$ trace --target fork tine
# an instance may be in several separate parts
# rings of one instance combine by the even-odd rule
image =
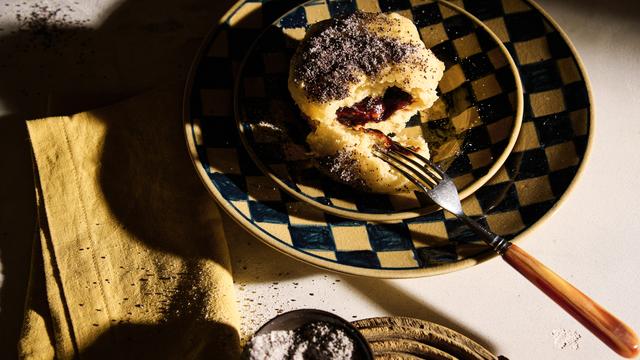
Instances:
[[[435,188],[438,184],[437,179],[432,176],[424,170],[421,164],[405,156],[403,156],[397,152],[390,151],[383,154],[392,159],[397,163],[400,164],[407,169],[411,171],[414,175],[419,177],[423,182],[424,180],[431,189]]]
[[[381,159],[386,162],[398,171],[409,180],[413,183],[421,190],[425,192],[426,192],[432,189],[427,186],[425,186],[425,184],[421,182],[417,179],[411,174],[407,172],[400,167],[389,161],[383,158]]]
[[[428,170],[433,173],[441,179],[444,179],[446,175],[441,169],[428,159],[423,156],[417,152],[407,147],[405,147],[397,143],[394,143],[394,146],[401,148],[403,150],[408,152],[417,158],[425,163],[424,167]]]
[[[374,155],[378,157],[394,168],[402,174],[409,180],[413,183],[420,189],[425,192],[429,191],[431,189],[420,181],[410,173],[406,171],[399,166],[395,164],[391,157],[384,153],[380,152],[381,153],[374,153]]]
[[[394,159],[402,164],[402,160],[408,162],[419,169],[423,169],[428,170],[429,164],[421,164],[405,154],[402,153],[402,151],[398,151],[392,147],[386,150],[385,153],[389,156],[393,155],[398,157],[401,159]],[[431,180],[432,185],[430,186],[435,187],[442,179],[427,173],[422,174],[426,176]],[[422,160],[426,160],[424,157],[420,156],[419,159]]]
[[[426,192],[434,188],[437,184],[431,179],[425,176],[417,170],[410,166],[398,160],[398,159],[387,153],[378,149],[374,149],[373,155],[377,157],[384,161],[397,170],[422,190]],[[401,168],[404,167],[405,169]]]

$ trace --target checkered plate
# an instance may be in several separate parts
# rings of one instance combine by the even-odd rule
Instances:
[[[425,276],[451,271],[474,265],[493,255],[477,237],[453,217],[441,211],[411,219],[381,223],[343,219],[322,212],[280,190],[256,166],[244,150],[238,135],[232,108],[233,76],[249,47],[265,28],[294,6],[291,2],[274,0],[256,1],[243,0],[234,6],[207,39],[194,66],[185,96],[185,128],[188,145],[198,173],[220,206],[251,233],[276,249],[314,265],[337,271],[368,276],[393,278]],[[524,89],[524,113],[522,127],[512,153],[492,178],[463,202],[465,212],[496,232],[510,239],[520,239],[557,208],[577,176],[588,153],[592,130],[592,103],[588,79],[581,63],[567,37],[539,6],[528,0],[458,0],[453,2],[482,20],[501,40],[516,61]],[[330,13],[349,6],[381,11],[401,11],[410,9],[423,1],[395,0],[346,0],[307,3],[297,12],[306,14],[308,6],[325,6]]]
[[[452,5],[442,2],[426,1],[410,9],[397,11],[416,23],[425,43],[447,67],[438,87],[440,98],[430,111],[417,113],[406,125],[400,134],[409,137],[423,137],[428,140],[434,160],[445,167],[458,187],[461,198],[465,198],[491,178],[504,162],[515,144],[521,124],[523,108],[522,87],[514,61],[498,37],[478,20],[465,14]],[[324,175],[315,167],[306,139],[310,130],[290,96],[287,87],[289,61],[309,24],[355,11],[359,4],[337,3],[332,10],[327,1],[315,1],[295,8],[267,28],[254,45],[242,65],[236,85],[235,110],[241,138],[250,156],[264,173],[293,196],[333,215],[359,220],[384,221],[408,219],[434,211],[433,203],[421,192],[412,192],[388,195],[365,193],[339,183]]]

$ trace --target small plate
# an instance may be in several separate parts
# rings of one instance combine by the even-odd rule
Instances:
[[[239,138],[233,112],[233,77],[254,40],[269,26],[290,8],[288,2],[265,0],[261,2],[241,0],[227,13],[205,41],[194,63],[185,91],[184,124],[188,148],[198,175],[222,209],[245,229],[271,247],[302,261],[329,270],[372,277],[397,278],[428,276],[470,267],[495,255],[463,224],[442,211],[412,219],[385,223],[347,220],[330,215],[294,198],[277,186],[255,166]],[[523,123],[514,149],[498,172],[484,185],[463,201],[464,211],[497,233],[515,241],[521,239],[554,213],[578,179],[590,152],[593,134],[592,98],[588,78],[576,51],[558,25],[536,4],[527,0],[487,0],[483,1],[455,1],[491,28],[509,50],[518,67],[525,93]],[[402,12],[411,8],[410,1],[368,0],[319,2],[299,8],[298,12],[309,18],[328,12],[336,13],[357,3],[368,9]]]
[[[425,138],[429,144],[432,157],[454,180],[462,198],[467,197],[490,179],[504,162],[514,145],[521,125],[523,109],[522,87],[515,63],[498,37],[477,19],[454,5],[427,1],[400,12],[414,21],[425,43],[445,65],[445,73],[438,86],[439,100],[428,111],[416,113],[399,135]],[[366,193],[335,181],[313,166],[314,158],[306,142],[310,129],[290,96],[287,86],[290,59],[305,31],[312,23],[351,13],[359,8],[358,3],[339,12],[325,12],[309,18],[303,10],[328,4],[315,0],[290,11],[268,27],[253,45],[241,67],[235,90],[235,112],[242,141],[249,154],[263,172],[292,196],[333,215],[357,220],[384,221],[407,219],[438,210],[429,199],[420,192],[392,194],[378,194]]]

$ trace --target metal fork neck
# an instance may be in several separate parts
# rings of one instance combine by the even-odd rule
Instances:
[[[460,219],[485,241],[488,245],[492,247],[494,251],[501,255],[504,253],[511,244],[510,242],[500,236],[495,234],[484,227],[474,220],[467,216],[463,214],[455,214]]]

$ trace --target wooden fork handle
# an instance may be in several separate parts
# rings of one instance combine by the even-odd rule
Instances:
[[[515,244],[511,244],[502,255],[503,259],[552,299],[613,350],[623,357],[632,358],[638,356],[640,351],[637,336],[633,330],[602,307],[541,263]]]

